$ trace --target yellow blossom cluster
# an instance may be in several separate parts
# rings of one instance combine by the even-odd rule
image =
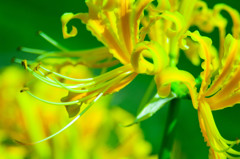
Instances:
[[[88,105],[73,121],[77,119],[93,104],[102,96],[116,92],[128,85],[138,74],[146,74],[154,77],[157,88],[158,95],[163,98],[168,97],[170,93],[175,91],[171,87],[171,83],[179,81],[179,85],[185,85],[192,100],[193,106],[198,112],[200,126],[204,138],[210,148],[209,158],[236,158],[240,156],[240,152],[235,149],[235,145],[238,144],[239,140],[231,141],[224,139],[220,134],[216,126],[212,115],[212,111],[221,109],[233,106],[240,101],[239,81],[240,69],[239,49],[240,19],[239,13],[234,9],[224,4],[216,4],[211,10],[204,1],[198,0],[113,0],[85,0],[88,7],[88,13],[66,13],[61,16],[63,38],[69,38],[77,35],[77,28],[73,26],[69,33],[68,22],[74,19],[78,19],[87,26],[86,27],[104,46],[88,50],[72,51],[68,50],[46,35],[41,32],[40,35],[57,47],[59,51],[50,52],[26,48],[22,48],[23,51],[32,53],[41,54],[35,61],[29,61],[16,59],[15,61],[23,64],[26,69],[34,76],[41,81],[54,87],[61,88],[69,92],[67,96],[63,98],[61,102],[54,102],[45,100],[33,94],[27,87],[22,90],[40,100],[50,104],[65,105],[72,116],[77,115],[82,104]],[[85,65],[91,68],[114,68],[97,76],[85,78],[75,78],[61,73],[60,69],[67,65]],[[184,70],[179,70],[177,67],[180,52],[184,52],[191,62],[195,65],[201,65],[203,70],[200,74],[201,82],[197,83],[195,77],[190,73]],[[215,48],[210,37],[202,36],[200,32],[211,33],[214,29],[218,29],[219,35],[219,48]],[[233,24],[232,29],[232,34],[227,34],[226,27],[228,23],[227,19],[222,16],[222,11],[227,12],[232,19]],[[191,26],[196,26],[199,30],[189,31]],[[196,85],[200,85],[198,89]]]

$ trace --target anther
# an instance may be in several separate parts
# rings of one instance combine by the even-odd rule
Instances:
[[[236,145],[239,145],[240,141],[239,138],[236,138]]]
[[[34,71],[38,71],[40,67],[41,63],[42,62],[38,63],[36,67],[34,67],[33,71],[34,69]]]
[[[22,51],[22,47],[20,45],[18,48],[17,46],[17,51]]]
[[[47,72],[46,71],[45,76],[47,76],[51,74],[53,73],[51,72]]]
[[[27,64],[27,60],[22,60],[22,62],[21,63],[24,68],[27,69],[28,65]]]
[[[36,32],[37,34],[38,35],[39,35],[43,32],[40,30]]]
[[[15,142],[21,145],[26,145],[24,146],[29,145],[34,145],[34,143],[25,143],[18,140],[14,140]]]
[[[24,91],[29,91],[29,88],[26,87],[22,89],[21,88],[20,93],[26,92]]]
[[[14,56],[12,59],[11,57],[11,63],[14,63],[16,59]]]

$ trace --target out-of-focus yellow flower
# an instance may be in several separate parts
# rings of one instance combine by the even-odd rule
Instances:
[[[89,111],[87,116],[83,116],[83,120],[79,120],[77,124],[69,128],[64,134],[57,136],[53,140],[39,144],[34,145],[30,147],[24,147],[13,142],[12,139],[16,139],[22,141],[33,141],[48,136],[53,132],[65,125],[67,117],[64,107],[58,107],[40,102],[33,102],[32,98],[26,94],[17,95],[23,84],[29,79],[24,71],[16,67],[10,67],[3,70],[0,77],[0,83],[1,92],[0,97],[1,101],[0,112],[1,116],[0,131],[0,137],[1,147],[0,145],[1,158],[23,158],[27,157],[34,158],[82,158],[86,159],[90,158],[109,159],[115,158],[120,159],[126,158],[133,159],[141,159],[154,158],[150,156],[151,150],[151,146],[144,138],[140,128],[138,125],[128,128],[120,127],[119,124],[133,120],[133,116],[122,109],[117,107],[110,109],[107,108],[109,98],[104,98],[96,104],[95,108]],[[47,99],[59,100],[59,96],[64,96],[67,92],[54,87],[46,89],[48,86],[44,83],[34,81],[31,85],[33,92],[37,92],[38,95]],[[61,71],[66,72],[70,69],[74,77],[74,72],[83,71],[86,75],[90,73],[85,67],[77,66],[71,68],[66,67]],[[53,96],[52,92],[56,92]]]

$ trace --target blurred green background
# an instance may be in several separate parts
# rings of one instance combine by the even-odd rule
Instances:
[[[14,57],[25,58],[32,58],[31,55],[16,51],[19,46],[23,46],[47,50],[52,50],[56,49],[46,42],[46,41],[36,34],[39,30],[44,32],[68,48],[73,49],[85,49],[102,45],[85,29],[85,26],[78,21],[72,21],[71,23],[77,24],[79,33],[76,37],[65,40],[62,37],[60,17],[64,12],[71,12],[75,13],[80,12],[86,12],[87,8],[83,0],[71,0],[67,1],[61,0],[43,0],[39,1],[27,0],[9,0],[9,1],[0,1],[0,68],[2,69],[11,64],[11,59]],[[177,123],[175,140],[179,143],[182,154],[188,159],[205,159],[208,155],[208,148],[205,143],[201,134],[198,122],[197,111],[193,109],[191,102],[187,100],[181,100],[179,107],[178,123]],[[138,105],[152,78],[152,77],[140,75],[130,85],[114,95],[111,105],[113,107],[117,105],[120,106],[132,114],[136,115]],[[240,136],[240,120],[239,116],[240,112],[240,108],[237,104],[235,107],[214,112],[215,121],[223,137],[230,139],[235,139]],[[166,118],[167,107],[164,107],[151,118],[141,123],[141,127],[144,131],[145,139],[149,141],[153,146],[153,154],[157,154],[159,150]],[[217,3],[225,3],[240,11],[239,0],[231,0],[227,1],[223,0],[212,0],[207,2],[210,8]],[[182,54],[179,66],[181,68],[191,69],[194,74],[198,74],[201,69],[193,67],[183,54]],[[212,39],[218,42],[218,38],[216,30],[213,34],[210,35]],[[231,20],[228,27],[229,29],[231,26]],[[228,18],[230,17],[226,14]]]

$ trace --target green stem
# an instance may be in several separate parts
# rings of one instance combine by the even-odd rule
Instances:
[[[143,97],[139,105],[138,112],[140,112],[145,105],[146,105],[150,98],[155,87],[155,81],[153,78],[149,85],[146,91],[146,92]]]
[[[178,107],[179,99],[175,98],[177,99],[173,99],[170,103],[168,111],[166,123],[163,136],[162,143],[159,152],[159,159],[170,158],[170,153],[165,154],[166,152],[170,152],[172,148],[173,143],[174,129],[177,121]],[[169,151],[166,151],[167,150]]]
[[[169,52],[170,60],[170,66],[172,67],[176,67],[178,59],[179,53],[178,43],[178,39],[177,37],[173,37],[172,39],[171,37],[170,44],[170,54]]]

